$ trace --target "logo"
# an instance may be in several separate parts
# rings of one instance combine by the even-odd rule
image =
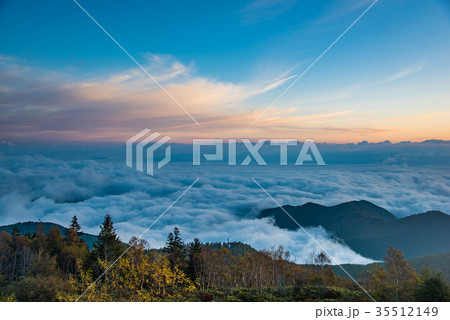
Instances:
[[[228,150],[226,160],[224,154],[224,139],[193,139],[192,148],[192,165],[197,166],[201,164],[202,154],[206,161],[227,161],[227,165],[234,166],[236,165],[245,166],[249,165],[253,159],[257,165],[263,166],[268,165],[260,153],[260,150],[267,140],[272,148],[277,148],[279,152],[280,165],[284,166],[288,164],[288,146],[298,146],[298,141],[291,139],[260,139],[253,144],[249,139],[239,139],[245,149],[243,162],[237,161],[237,139],[228,139],[226,143]],[[155,151],[172,138],[169,136],[163,136],[158,132],[153,132],[149,129],[145,129],[126,141],[126,165],[133,169],[133,157],[135,144],[136,170],[146,173],[153,176],[154,172],[154,165]],[[307,162],[315,161],[319,165],[326,165],[317,147],[312,139],[306,139],[303,144],[297,157],[294,165],[300,166]],[[171,146],[166,146],[164,157],[157,164],[158,170],[171,161]],[[201,151],[202,147],[214,147],[215,153],[205,153]],[[146,162],[146,169],[144,172],[144,162]],[[160,140],[156,141],[157,137]]]
[[[162,135],[158,132],[151,133],[151,129],[145,129],[126,141],[126,165],[131,168],[133,168],[133,147],[136,142],[136,170],[144,173],[144,157],[145,157],[146,167],[145,173],[153,176],[154,172],[154,152],[171,139],[171,136],[162,136],[158,141],[154,142],[153,141]],[[171,146],[167,146],[165,150],[165,154],[163,159],[157,163],[157,169],[159,170],[171,160]],[[145,149],[146,151],[145,156],[144,155]]]
[[[201,146],[215,146],[215,153],[211,154],[203,154],[203,155],[207,161],[224,161],[224,155],[223,148],[224,140],[222,139],[193,139],[193,165],[200,165],[201,159]],[[240,139],[242,143],[245,147],[248,154],[240,164],[242,166],[247,166],[254,159],[257,165],[263,166],[268,165],[259,152],[261,148],[267,140],[265,139],[260,139],[254,144],[251,143],[249,139]],[[301,165],[306,161],[313,161],[313,159],[309,153],[310,152],[314,157],[317,165],[326,165],[317,147],[312,139],[306,139],[302,147],[295,163],[296,166]],[[280,165],[287,165],[287,156],[288,146],[297,146],[297,140],[287,139],[270,139],[270,146],[278,146],[280,154]],[[228,165],[232,166],[237,165],[236,148],[237,139],[228,139]]]

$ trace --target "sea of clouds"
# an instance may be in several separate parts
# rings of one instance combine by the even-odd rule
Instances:
[[[256,180],[281,204],[300,205],[310,201],[324,205],[333,205],[352,200],[368,200],[390,211],[398,217],[434,210],[450,213],[450,172],[447,165],[411,165],[398,161],[399,157],[389,154],[393,161],[382,163],[329,164],[325,166],[242,166],[230,167],[223,164],[206,163],[195,167],[188,161],[171,162],[152,177],[125,166],[123,146],[100,147],[96,146],[44,146],[24,147],[3,145],[0,151],[0,226],[21,221],[48,221],[67,226],[72,216],[77,215],[85,232],[97,234],[105,214],[110,213],[121,239],[126,242],[133,236],[139,235],[151,225],[196,178],[200,180],[142,237],[149,241],[152,247],[163,247],[168,234],[176,226],[180,228],[184,239],[190,242],[195,236],[205,242],[243,241],[258,249],[269,248],[274,245],[283,245],[297,262],[306,262],[311,252],[320,250],[305,232],[283,230],[275,227],[270,219],[257,219],[261,210],[277,206],[252,179]],[[322,228],[308,228],[308,232],[340,263],[367,263],[371,260],[354,252],[344,244],[335,240]]]

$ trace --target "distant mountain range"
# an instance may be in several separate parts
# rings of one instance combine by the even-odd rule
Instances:
[[[450,265],[449,216],[441,212],[434,211],[399,219],[394,216],[386,210],[366,201],[353,201],[331,207],[327,207],[311,203],[299,207],[285,206],[286,210],[303,226],[323,225],[327,229],[339,229],[350,238],[350,246],[356,251],[366,256],[365,250],[360,252],[357,248],[368,246],[367,252],[379,252],[378,256],[372,257],[381,261],[389,244],[405,252],[412,250],[414,258],[408,258],[409,264],[419,272],[423,267],[428,266],[433,270],[441,272],[445,281],[450,284]],[[233,241],[220,243],[205,243],[205,246],[215,249],[227,248],[233,256],[243,257],[248,253],[252,253],[257,250],[245,243]],[[19,231],[23,235],[36,233],[39,222],[28,221],[4,226],[0,226],[0,232],[5,231],[11,234],[15,226]],[[271,216],[275,213],[275,222],[279,220],[281,228],[296,229],[290,222],[282,217],[276,209],[267,209],[262,212],[261,216]],[[356,279],[360,272],[371,267],[366,265],[348,264],[343,264],[344,269]],[[423,244],[417,245],[421,252],[443,250],[443,253],[418,256],[414,245],[415,241],[410,239],[416,237]],[[41,222],[44,229],[44,234],[56,226],[60,229],[62,235],[66,233],[67,228],[57,224],[48,222]],[[80,236],[88,245],[91,250],[98,236],[84,233]],[[395,239],[411,232],[418,228],[422,230],[407,237],[411,243]],[[337,275],[348,277],[339,266],[332,266]],[[393,231],[397,231],[397,236],[391,235],[385,238],[394,240],[381,240],[384,234]],[[395,225],[387,227],[383,232],[378,229],[389,221]],[[303,221],[297,220],[299,215],[303,216]],[[429,242],[438,241],[434,246]],[[332,213],[332,219],[326,219]],[[373,243],[367,239],[376,239]],[[362,239],[360,246],[357,239]],[[291,210],[295,208],[303,208],[298,210]],[[354,237],[349,236],[352,231]],[[364,232],[368,237],[364,239]],[[425,242],[423,238],[431,240]],[[162,248],[157,250],[163,253]],[[319,220],[324,222],[317,224]],[[369,223],[373,223],[372,228]]]
[[[439,254],[450,251],[450,216],[440,211],[430,211],[425,213],[412,215],[399,219],[388,211],[368,201],[352,201],[329,207],[313,203],[309,203],[299,206],[291,206],[287,205],[282,207],[303,227],[323,226],[333,237],[346,243],[350,248],[364,256],[377,260],[382,260],[389,246],[400,249],[408,259]],[[295,230],[300,228],[279,208],[265,209],[260,213],[260,218],[268,217],[272,218],[275,225],[283,229]],[[17,227],[20,233],[24,235],[36,233],[38,222],[29,221],[4,226],[0,226],[0,231],[12,232],[13,228]],[[229,248],[234,254],[242,255],[253,250],[250,246],[232,242]],[[42,222],[44,234],[54,227],[58,227],[63,235],[68,231],[66,227],[50,222]],[[96,235],[84,233],[81,237],[91,249],[97,239]],[[217,248],[225,245],[218,243],[211,243],[206,245]]]
[[[67,228],[58,224],[54,223],[46,222],[37,222],[30,221],[26,222],[21,222],[10,225],[0,226],[0,232],[5,231],[12,234],[14,227],[17,227],[21,235],[33,234],[37,232],[38,223],[42,223],[43,227],[43,234],[45,234],[49,231],[55,226],[59,228],[63,236],[66,234]],[[233,241],[231,242],[222,242],[204,243],[205,247],[209,247],[212,249],[218,249],[225,248],[230,251],[230,254],[234,256],[243,257],[248,253],[252,253],[257,250],[247,244],[243,243],[239,241]],[[93,249],[93,244],[96,242],[98,237],[95,235],[84,233],[80,236],[88,245],[89,249]],[[155,250],[161,253],[164,253],[163,247]]]
[[[350,248],[364,256],[378,260],[382,260],[389,246],[399,249],[403,252],[406,258],[412,258],[442,253],[450,251],[450,216],[440,211],[429,211],[425,213],[416,214],[399,219],[388,211],[368,201],[352,201],[329,207],[313,203],[309,203],[299,206],[293,206],[287,205],[282,207],[302,226],[307,227],[321,226],[331,233],[335,238],[343,240]],[[260,213],[260,218],[270,217],[274,219],[274,224],[279,227],[291,230],[299,229],[298,225],[280,208],[265,209]]]
[[[0,226],[0,232],[5,231],[11,234],[15,226],[19,230],[20,234],[24,235],[29,234],[33,234],[37,232],[37,227],[40,222],[27,221],[29,222],[21,222],[9,225]],[[55,226],[60,229],[62,235],[64,235],[68,229],[58,224],[47,222],[41,222],[43,226],[43,233],[45,234],[49,231]],[[97,236],[87,233],[83,233],[80,237],[87,243],[89,248],[92,249],[93,245],[97,240]]]

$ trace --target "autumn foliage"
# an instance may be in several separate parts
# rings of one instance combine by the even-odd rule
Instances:
[[[379,301],[445,301],[449,300],[448,287],[438,274],[426,268],[419,275],[410,267],[400,251],[390,248],[387,253],[384,264],[374,264],[361,274],[358,282],[366,289],[365,293],[353,280],[336,276],[332,270],[330,257],[324,252],[311,255],[311,263],[300,265],[293,262],[288,251],[281,246],[259,251],[239,242],[229,243],[203,243],[198,239],[185,244],[177,227],[168,236],[164,249],[152,249],[145,240],[134,238],[126,245],[117,236],[111,217],[107,215],[102,223],[97,241],[91,250],[81,238],[81,227],[74,216],[68,230],[64,235],[57,226],[44,234],[40,224],[34,234],[21,235],[16,228],[11,234],[0,232],[0,300],[7,301],[229,301],[371,301],[367,293]]]

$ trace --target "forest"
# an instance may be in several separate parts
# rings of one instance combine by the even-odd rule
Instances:
[[[153,249],[145,240],[134,238],[125,245],[117,235],[110,215],[106,214],[96,241],[91,248],[80,237],[83,233],[75,215],[67,231],[62,234],[57,226],[44,234],[42,225],[38,224],[36,232],[23,235],[15,227],[10,234],[3,230],[0,234],[0,301],[221,301],[225,302],[254,301],[450,301],[449,288],[439,272],[435,272],[426,266],[419,270],[412,268],[399,250],[388,248],[383,264],[373,264],[358,275],[356,282],[347,277],[339,276],[334,273],[330,259],[325,252],[312,253],[308,264],[299,265],[293,262],[288,251],[281,246],[258,251],[241,242],[225,243],[203,243],[198,239],[186,244],[178,228],[168,235],[165,247],[161,249]]]

